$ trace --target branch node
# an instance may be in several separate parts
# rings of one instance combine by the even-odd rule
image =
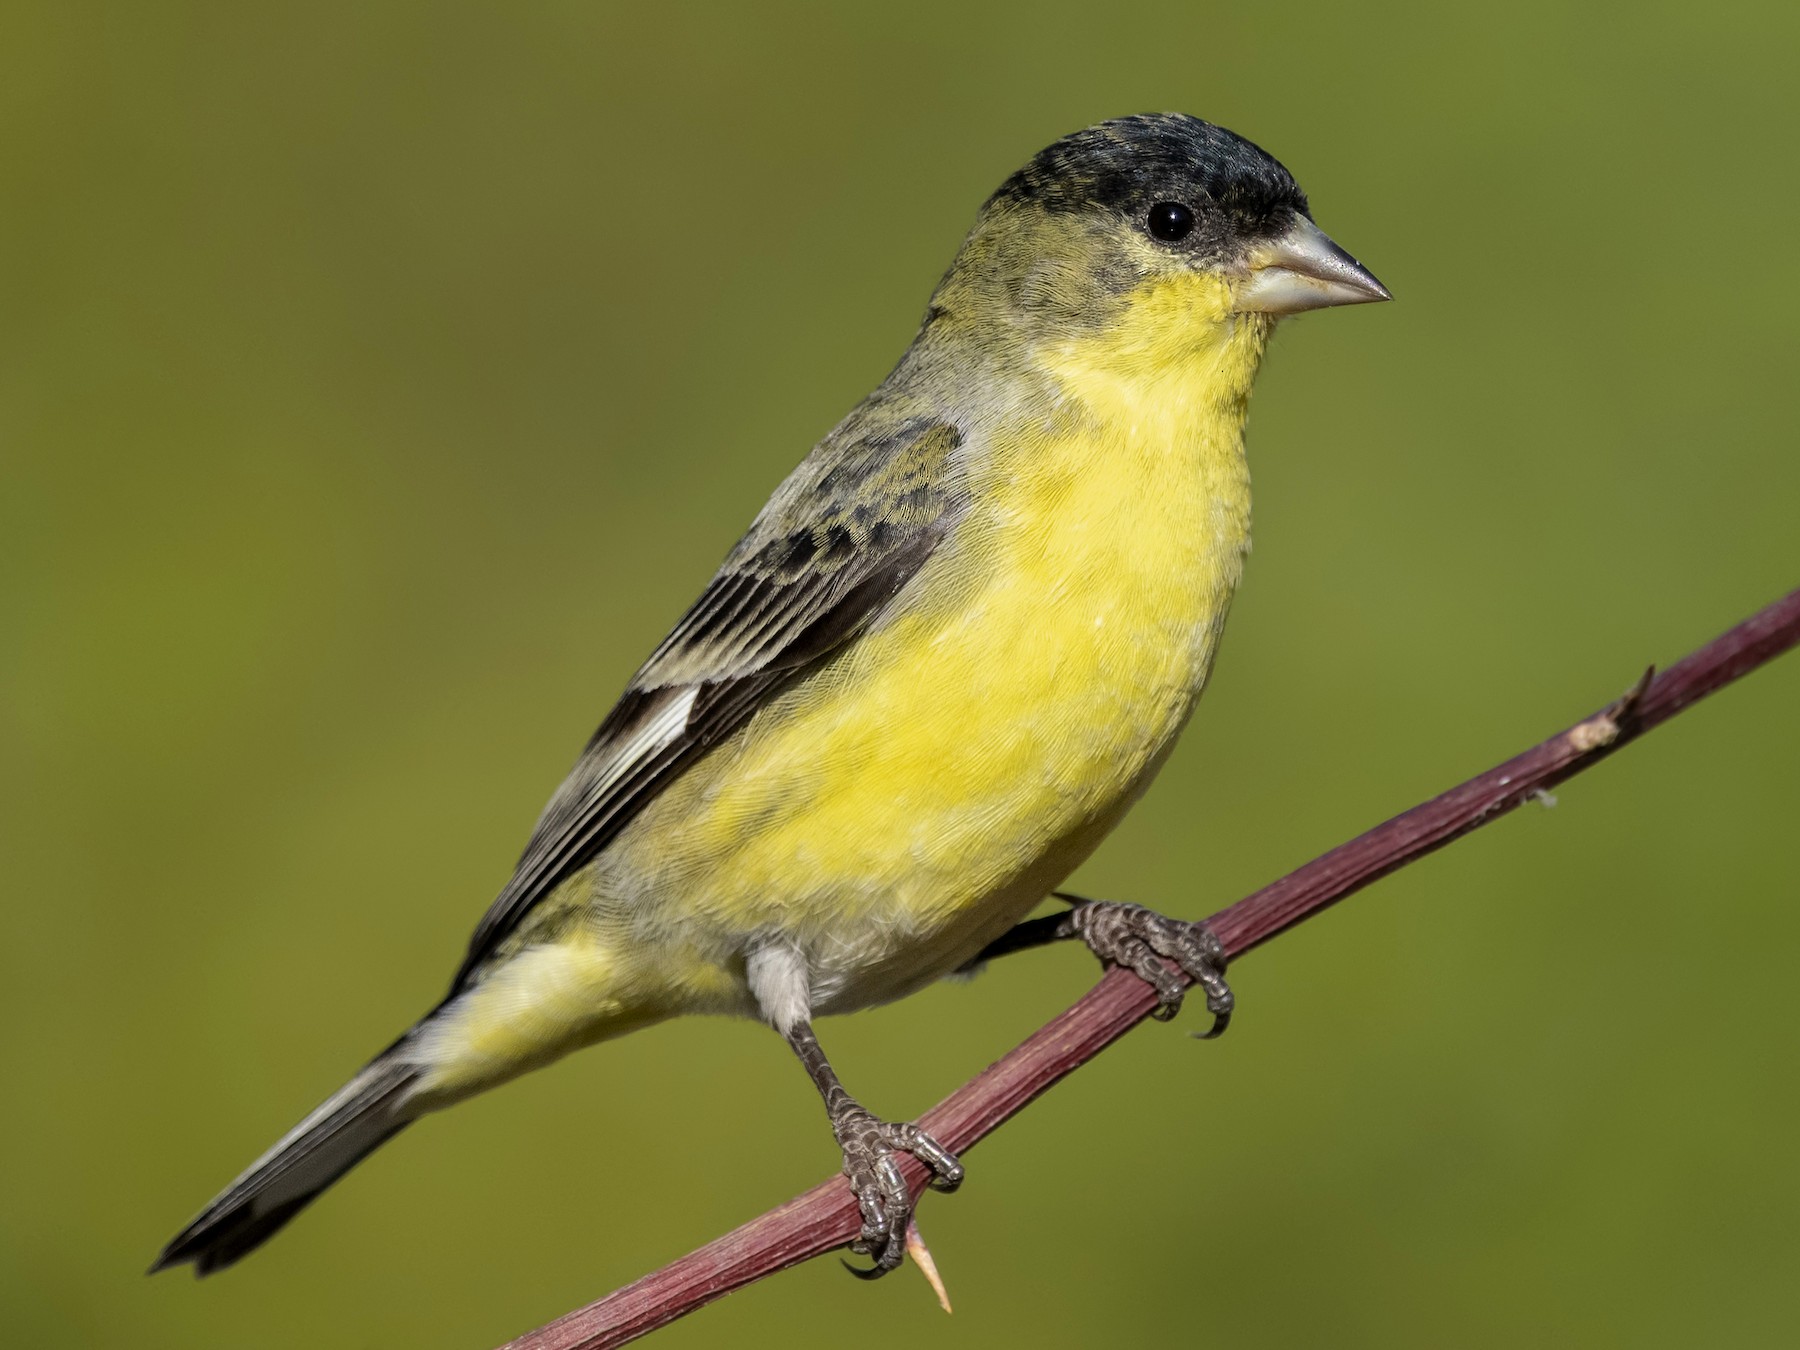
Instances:
[[[1625,724],[1634,717],[1656,674],[1656,667],[1652,664],[1620,699],[1601,712],[1576,725],[1567,733],[1570,746],[1578,754],[1588,754],[1611,745],[1618,739]]]
[[[1610,708],[1572,727],[1567,734],[1567,740],[1571,748],[1579,755],[1586,755],[1610,745],[1617,739],[1622,731]]]

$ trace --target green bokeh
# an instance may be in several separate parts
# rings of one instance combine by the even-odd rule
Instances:
[[[835,1162],[816,1100],[778,1040],[754,1025],[691,1021],[597,1049],[407,1133],[244,1266],[207,1283],[141,1274],[162,1241],[221,1184],[434,998],[547,793],[609,701],[792,461],[889,367],[983,194],[1051,136],[1113,113],[1183,107],[1255,137],[1297,172],[1322,223],[1394,288],[1397,305],[1304,318],[1278,338],[1256,400],[1257,549],[1212,692],[1162,782],[1078,883],[1195,916],[1560,726],[1800,580],[1800,462],[1792,420],[1797,13],[1791,5],[1129,5],[687,6],[170,3],[111,7],[18,2],[0,20],[0,841],[9,863],[0,974],[5,1200],[0,1205],[0,1341],[37,1347],[487,1346],[637,1275],[816,1180]],[[1255,1346],[1778,1345],[1800,1319],[1800,1153],[1795,1152],[1800,662],[1737,687],[1526,813],[1405,872],[1242,965],[1240,1024],[1218,1047],[1142,1030],[972,1154],[970,1184],[923,1215],[958,1308],[946,1321],[913,1273],[864,1288],[824,1261],[769,1281],[662,1334],[664,1346],[1209,1343]],[[841,1070],[878,1111],[922,1109],[1075,996],[1093,972],[1073,951],[1040,954],[823,1030]]]

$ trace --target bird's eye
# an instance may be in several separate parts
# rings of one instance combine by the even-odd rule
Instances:
[[[1166,201],[1157,203],[1150,208],[1147,224],[1150,233],[1158,240],[1172,243],[1181,240],[1191,232],[1195,223],[1194,215],[1190,208],[1180,203]]]

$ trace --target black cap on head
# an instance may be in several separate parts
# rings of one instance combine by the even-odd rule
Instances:
[[[1107,121],[1067,136],[1048,146],[1004,183],[991,200],[995,203],[1030,204],[1052,212],[1108,211],[1135,217],[1161,201],[1181,202],[1240,240],[1273,236],[1290,226],[1295,214],[1308,215],[1307,199],[1287,169],[1259,147],[1230,131],[1186,114],[1144,114]]]

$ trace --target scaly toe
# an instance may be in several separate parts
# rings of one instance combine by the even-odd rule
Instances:
[[[859,1206],[863,1226],[859,1237],[849,1245],[853,1253],[871,1258],[872,1265],[866,1269],[844,1265],[861,1279],[876,1279],[901,1265],[905,1255],[905,1235],[914,1204],[894,1157],[897,1151],[911,1152],[930,1172],[933,1189],[952,1191],[963,1181],[964,1171],[957,1159],[915,1124],[882,1122],[858,1108],[844,1114],[835,1127],[844,1155],[844,1172]]]
[[[1190,981],[1202,988],[1215,1023],[1200,1039],[1215,1039],[1228,1026],[1235,1000],[1224,978],[1226,960],[1222,945],[1207,925],[1170,919],[1141,906],[1091,900],[1078,905],[1065,919],[1073,935],[1078,935],[1103,962],[1131,970],[1156,990],[1159,1005],[1152,1015],[1161,1021],[1171,1020],[1181,1008],[1186,985],[1170,971],[1163,958],[1174,961]]]
[[[966,1174],[958,1159],[916,1124],[907,1123],[890,1127],[893,1132],[892,1146],[910,1153],[931,1172],[928,1183],[932,1189],[944,1193],[954,1192],[962,1183]]]

